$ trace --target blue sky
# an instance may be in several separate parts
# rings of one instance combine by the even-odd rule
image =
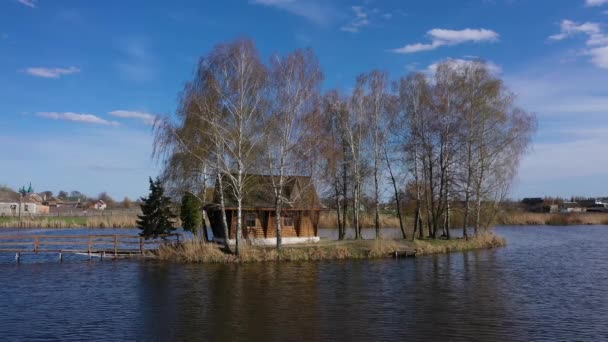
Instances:
[[[151,121],[154,116],[174,113],[179,92],[192,73],[197,59],[218,43],[240,37],[254,38],[263,58],[300,47],[313,47],[325,73],[324,88],[350,89],[357,74],[377,68],[389,72],[394,79],[416,70],[429,71],[433,64],[449,58],[465,61],[475,58],[484,58],[517,94],[520,106],[537,114],[540,127],[532,150],[525,158],[511,193],[514,198],[536,195],[607,195],[608,157],[605,151],[608,133],[608,0],[419,0],[402,1],[380,0],[336,1],[327,0],[123,1],[0,0],[0,147],[0,182],[15,188],[31,181],[37,190],[80,190],[93,196],[105,190],[116,198],[141,196],[147,192],[147,177],[157,175],[159,167],[151,158]]]

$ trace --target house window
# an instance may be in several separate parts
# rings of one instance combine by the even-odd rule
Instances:
[[[254,212],[253,214],[249,213],[251,214],[246,214],[246,226],[249,227],[254,227],[256,226],[257,216]]]
[[[28,205],[26,205],[28,204],[24,205],[24,211],[30,211],[27,209],[29,209]]]
[[[283,225],[287,227],[291,227],[294,226],[293,222],[293,218],[289,215],[285,215],[283,219]]]

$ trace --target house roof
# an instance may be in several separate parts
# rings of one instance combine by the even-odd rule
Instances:
[[[284,209],[321,209],[321,204],[313,183],[311,177],[305,176],[286,176],[284,190],[284,195],[287,200],[284,204]],[[267,175],[245,175],[245,192],[243,202],[243,208],[273,208],[275,205],[275,200],[272,177]],[[237,207],[237,201],[232,188],[231,183],[228,177],[223,177],[224,199],[226,207]],[[219,184],[216,184],[215,191],[213,198],[213,204],[219,205],[220,201],[219,192]]]

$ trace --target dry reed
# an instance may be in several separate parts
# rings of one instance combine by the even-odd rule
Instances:
[[[517,212],[504,212],[498,218],[498,223],[502,225],[552,225],[556,226],[579,225],[604,225],[608,224],[608,213],[539,213]]]
[[[506,239],[503,238],[491,233],[482,233],[466,239],[462,238],[449,240],[416,240],[415,243],[417,255],[421,255],[440,254],[454,252],[501,247],[506,245]]]
[[[155,255],[158,259],[163,260],[188,263],[242,263],[280,261],[309,261],[355,259],[371,259],[392,257],[395,251],[415,250],[418,255],[445,253],[503,246],[507,243],[504,239],[492,234],[486,233],[467,239],[437,240],[417,240],[413,242],[405,240],[371,240],[325,241],[315,244],[285,246],[280,250],[270,247],[242,246],[239,257],[226,252],[217,244],[206,243],[196,240],[188,240],[180,244],[166,245],[162,246]]]

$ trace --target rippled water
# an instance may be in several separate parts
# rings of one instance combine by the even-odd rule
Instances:
[[[599,341],[608,339],[608,227],[503,227],[496,230],[509,240],[509,246],[501,249],[397,260],[249,264],[245,265],[186,265],[132,261],[109,261],[41,262],[26,264],[0,263],[0,339],[5,340],[226,340],[366,340],[370,341],[435,340],[521,341],[538,340],[578,340]]]

